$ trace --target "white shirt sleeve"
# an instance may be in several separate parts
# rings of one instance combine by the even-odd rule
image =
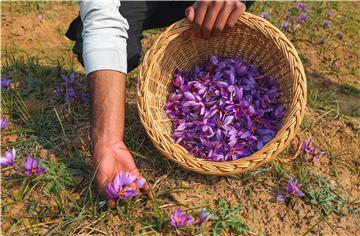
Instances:
[[[80,2],[80,14],[83,24],[83,30],[82,34],[83,40],[83,57],[86,74],[99,70],[114,70],[127,73],[127,45],[126,41],[128,36],[127,31],[129,27],[126,19],[119,13],[120,0],[85,0]]]

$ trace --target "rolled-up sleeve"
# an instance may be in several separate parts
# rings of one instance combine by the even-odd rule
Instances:
[[[122,17],[119,11],[120,4],[120,0],[86,0],[84,1],[80,1],[80,13],[83,24],[83,30],[82,34],[83,40],[83,57],[86,74],[99,70],[114,70],[127,73],[127,53],[126,49],[127,31],[129,27],[126,19]]]

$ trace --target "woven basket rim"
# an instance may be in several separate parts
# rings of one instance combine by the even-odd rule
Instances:
[[[286,50],[288,61],[292,61],[293,68],[290,68],[299,78],[297,86],[301,94],[300,97],[293,96],[290,106],[283,121],[283,125],[274,138],[270,141],[261,149],[249,156],[236,160],[219,162],[198,158],[196,157],[179,144],[174,144],[179,149],[188,154],[185,158],[189,161],[207,165],[209,170],[211,167],[222,169],[223,173],[217,173],[214,175],[229,175],[229,173],[240,173],[250,169],[255,168],[275,158],[290,142],[296,134],[303,119],[306,103],[306,79],[302,63],[294,47],[282,32],[264,19],[249,13],[244,13],[237,21],[260,32],[273,41],[275,46],[280,50]],[[208,170],[203,169],[199,170],[187,165],[173,157],[169,157],[168,151],[163,149],[151,131],[155,126],[152,119],[146,119],[150,116],[146,111],[148,105],[146,99],[147,91],[147,87],[143,86],[146,81],[146,74],[149,67],[148,62],[153,61],[152,57],[158,57],[159,48],[164,47],[161,43],[163,40],[177,37],[184,32],[191,29],[191,25],[187,20],[183,19],[171,25],[163,32],[160,35],[153,45],[148,51],[145,56],[140,71],[138,97],[138,109],[143,126],[157,149],[168,158],[176,162],[185,168],[193,171],[205,174],[215,174]],[[266,156],[265,150],[275,143],[281,143],[272,152],[271,156],[263,157],[258,156]],[[253,162],[243,169],[233,166],[241,166],[245,163]],[[295,124],[291,121],[295,119]],[[225,169],[229,167],[229,172]]]

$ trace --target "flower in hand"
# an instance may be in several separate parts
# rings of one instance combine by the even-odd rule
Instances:
[[[111,198],[124,200],[138,195],[138,191],[137,188],[143,188],[145,181],[143,178],[136,180],[136,177],[127,172],[124,173],[120,172],[115,177],[112,181],[107,184],[106,188],[106,192]]]

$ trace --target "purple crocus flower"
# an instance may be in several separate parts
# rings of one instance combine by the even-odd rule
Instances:
[[[76,78],[76,77],[75,73],[71,72],[69,76],[67,76],[63,74],[61,74],[61,77],[64,82],[65,82],[65,86],[67,87],[72,86],[78,86],[80,85]]]
[[[56,88],[55,91],[55,96],[59,97],[62,96],[62,92],[60,88]]]
[[[304,13],[300,13],[298,17],[299,21],[303,23],[304,22],[308,19],[308,16]]]
[[[0,163],[1,167],[5,167],[14,165],[16,157],[16,151],[14,147],[12,150],[12,152],[6,151],[5,150],[4,156],[1,156],[0,159]]]
[[[284,30],[285,31],[289,30],[288,29],[289,23],[288,21],[282,21],[281,26],[280,24],[280,29]]]
[[[260,16],[265,19],[267,20],[271,17],[269,17],[269,13],[265,11],[263,12],[261,12]]]
[[[11,80],[8,79],[3,77],[2,79],[1,77],[1,88],[2,88],[6,89],[10,87],[11,83]]]
[[[66,102],[71,102],[75,97],[75,91],[73,87],[67,87],[65,95],[65,98]]]
[[[174,228],[178,228],[183,227],[189,224],[194,222],[195,220],[189,214],[185,213],[179,208],[178,207],[174,214],[173,213],[170,217],[170,223]]]
[[[286,200],[286,196],[284,194],[280,193],[279,192],[276,196],[276,200],[279,202],[284,202]]]
[[[344,35],[344,33],[342,32],[338,32],[336,35],[338,39],[341,39],[339,40],[343,39]]]
[[[329,20],[325,20],[323,24],[324,28],[330,28],[331,26],[331,21]]]
[[[147,181],[143,178],[140,178],[136,180],[135,183],[136,184],[138,188],[143,188],[143,187],[146,182]]]
[[[323,35],[320,39],[319,43],[322,44],[324,44],[326,41],[326,37],[324,36]]]
[[[83,92],[82,91],[84,87],[77,79],[77,77],[75,73],[71,72],[68,77],[64,74],[61,74],[61,78],[62,82],[60,86],[59,87],[55,89],[55,95],[58,97],[64,97],[66,102],[68,103],[77,100],[84,102],[88,101],[89,96],[87,93]]]
[[[117,174],[113,180],[107,184],[106,188],[106,192],[111,198],[124,200],[135,196],[138,195],[138,192],[131,184],[135,183],[139,188],[142,188],[146,180],[142,179],[137,180],[135,179],[137,178],[128,172],[124,172],[126,173],[119,172],[121,173]]]
[[[194,221],[195,219],[195,225],[201,226],[199,225],[201,225],[205,222],[209,220],[211,218],[211,214],[207,212],[205,208],[202,208],[196,215]]]
[[[321,157],[324,156],[325,153],[317,147],[316,146],[312,144],[312,140],[313,139],[309,138],[306,140],[302,141],[302,147],[305,153],[312,157],[312,162],[314,162],[314,163],[318,161],[320,156]]]
[[[39,160],[35,159],[31,156],[28,156],[25,163],[25,175],[28,176],[36,176],[40,175],[45,172],[45,168],[39,166]]]
[[[0,121],[1,130],[5,129],[6,127],[7,129],[8,123],[8,119],[6,118],[1,118]]]
[[[287,186],[287,193],[290,195],[294,195],[299,197],[303,197],[305,195],[300,189],[300,188],[302,185],[303,184],[299,184],[297,179],[293,180],[293,178],[294,177],[290,176],[290,179]]]
[[[306,6],[306,4],[302,2],[300,2],[296,7],[297,10],[305,10]]]
[[[173,79],[172,81],[175,86],[177,87],[181,87],[183,85],[184,81],[183,76],[179,74],[176,74]]]
[[[77,94],[78,99],[83,102],[87,102],[89,98],[89,94],[88,93],[80,92]]]
[[[329,10],[326,15],[327,18],[330,19],[333,17],[333,11]]]

